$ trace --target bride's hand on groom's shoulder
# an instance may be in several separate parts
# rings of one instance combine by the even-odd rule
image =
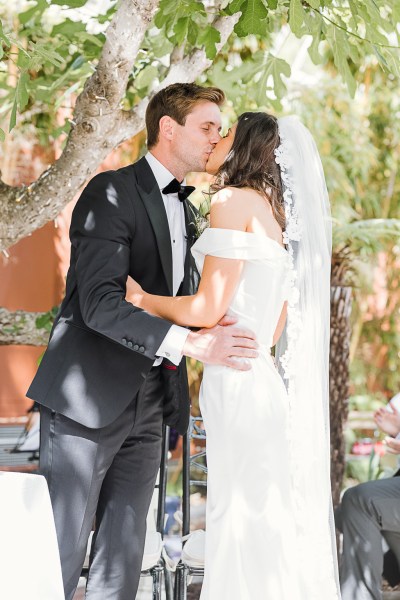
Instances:
[[[125,297],[126,301],[127,301],[140,308],[143,308],[143,301],[145,293],[139,283],[135,280],[132,277],[128,276],[126,287],[126,293]]]

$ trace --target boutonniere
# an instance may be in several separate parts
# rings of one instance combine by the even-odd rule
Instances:
[[[186,238],[188,246],[191,247],[204,231],[210,224],[209,220],[210,204],[208,199],[203,201],[197,210],[193,205],[188,204],[189,213],[188,234]]]

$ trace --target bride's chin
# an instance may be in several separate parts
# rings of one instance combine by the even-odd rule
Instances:
[[[212,160],[209,160],[206,164],[205,169],[206,173],[211,174],[209,175],[214,175],[217,173],[218,169],[215,165],[212,164]]]

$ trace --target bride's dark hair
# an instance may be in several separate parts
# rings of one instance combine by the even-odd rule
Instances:
[[[214,193],[227,186],[242,188],[249,187],[263,194],[270,202],[274,216],[281,228],[285,229],[285,216],[283,204],[282,186],[279,167],[275,160],[274,152],[280,143],[277,118],[264,112],[245,112],[239,118],[232,147],[228,155],[216,174],[216,179],[209,190]]]

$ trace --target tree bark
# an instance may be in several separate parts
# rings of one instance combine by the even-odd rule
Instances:
[[[49,336],[49,332],[46,328],[37,329],[35,320],[43,314],[41,313],[28,312],[19,310],[14,312],[9,311],[0,307],[0,345],[22,345],[41,346],[47,345]]]
[[[71,130],[64,150],[58,160],[42,173],[38,180],[28,186],[12,187],[0,181],[0,213],[2,217],[0,225],[0,250],[6,249],[56,217],[62,209],[76,194],[84,183],[111,151],[123,141],[144,129],[144,117],[149,98],[145,98],[131,111],[123,111],[118,107],[125,94],[128,78],[147,29],[158,7],[159,0],[122,0],[106,32],[106,40],[96,70],[86,83],[76,102]],[[206,58],[205,50],[196,50],[179,62],[172,61],[168,74],[155,91],[175,82],[191,82],[213,62]],[[240,16],[239,12],[235,15],[215,19],[213,25],[220,31],[221,39],[218,50],[224,45]]]
[[[335,507],[339,504],[345,467],[345,452],[344,429],[348,415],[349,383],[349,359],[351,328],[350,319],[352,304],[352,288],[347,286],[331,285],[331,330],[329,370],[330,380],[329,384],[330,394],[331,460],[331,479],[333,503]]]

